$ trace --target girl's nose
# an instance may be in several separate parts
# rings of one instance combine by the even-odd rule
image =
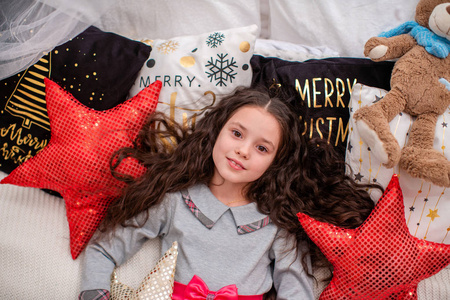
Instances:
[[[248,159],[249,155],[248,147],[244,145],[239,146],[241,147],[236,148],[235,152],[239,155],[246,159]]]

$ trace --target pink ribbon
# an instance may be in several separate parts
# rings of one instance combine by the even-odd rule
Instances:
[[[187,300],[213,300],[211,299],[218,300],[238,300],[238,296],[237,289],[236,285],[229,285],[222,288],[216,292],[209,290],[207,285],[201,278],[196,275],[195,274],[186,287],[184,294],[184,299]]]

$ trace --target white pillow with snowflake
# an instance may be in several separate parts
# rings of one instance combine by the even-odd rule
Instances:
[[[165,40],[159,39],[142,41],[152,46],[152,50],[149,58],[140,71],[130,91],[130,97],[135,95],[144,88],[158,79],[163,84],[157,109],[169,115],[178,122],[185,122],[192,114],[196,114],[215,103],[216,97],[232,92],[237,86],[251,86],[252,72],[250,61],[253,54],[258,29],[256,25],[206,33],[198,35],[176,37]]]

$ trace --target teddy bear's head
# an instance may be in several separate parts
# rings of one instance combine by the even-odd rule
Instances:
[[[416,7],[415,19],[418,24],[431,30],[436,34],[449,40],[450,40],[450,2],[447,0],[420,0]]]
[[[370,106],[358,109],[353,116],[358,131],[365,141],[371,148],[371,153],[376,157],[388,168],[392,168],[397,164],[413,177],[421,178],[440,186],[450,187],[450,161],[441,150],[434,149],[434,138],[437,118],[444,113],[450,104],[450,0],[419,0],[416,9],[415,21],[409,21],[368,40],[365,45],[364,54],[375,61],[380,61],[392,59],[398,59],[395,63],[391,77],[391,89],[381,100]],[[415,118],[410,130],[407,143],[401,148],[398,142],[392,133],[389,124],[393,118],[401,112],[408,113]]]

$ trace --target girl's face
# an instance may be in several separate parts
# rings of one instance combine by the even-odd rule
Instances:
[[[248,183],[255,181],[266,171],[271,164],[277,152],[281,137],[281,128],[278,122],[274,116],[262,108],[253,106],[244,106],[236,111],[220,131],[213,149],[212,157],[215,165],[215,169],[212,182],[216,184],[232,184],[240,188],[244,187]]]

